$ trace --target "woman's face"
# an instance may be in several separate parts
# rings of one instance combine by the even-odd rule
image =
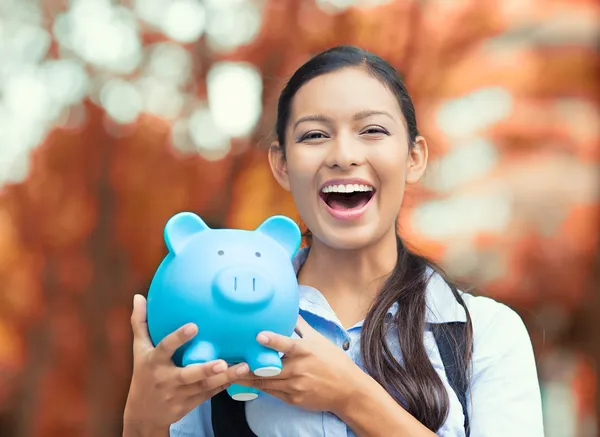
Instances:
[[[286,129],[285,160],[278,145],[271,148],[270,159],[274,175],[283,188],[291,191],[299,214],[316,239],[330,247],[338,249],[358,249],[374,243],[390,233],[395,233],[395,223],[402,201],[406,183],[417,182],[425,169],[427,158],[427,147],[423,138],[418,138],[414,148],[409,148],[407,132],[402,114],[395,96],[378,80],[361,68],[347,68],[317,77],[304,85],[293,98],[290,117]]]

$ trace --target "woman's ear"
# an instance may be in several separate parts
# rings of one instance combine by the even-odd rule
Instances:
[[[290,191],[289,181],[284,151],[281,145],[275,140],[271,145],[269,151],[269,161],[272,172],[275,178],[282,188],[284,188],[286,191]]]
[[[413,184],[418,182],[423,175],[427,166],[428,156],[428,146],[426,140],[422,137],[418,135],[412,147],[409,148],[407,159],[406,180],[406,184]]]

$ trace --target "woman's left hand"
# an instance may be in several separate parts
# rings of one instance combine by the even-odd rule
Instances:
[[[257,377],[251,373],[236,382],[241,385],[251,386],[276,397],[290,404],[311,410],[337,412],[345,408],[346,403],[360,390],[360,386],[367,376],[343,351],[311,327],[300,315],[295,329],[302,338],[292,338],[269,332],[261,332],[256,339],[265,346],[284,353],[282,370],[279,375],[272,377]]]

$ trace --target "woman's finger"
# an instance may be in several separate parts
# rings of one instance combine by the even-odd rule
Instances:
[[[137,294],[133,298],[133,307],[130,319],[133,335],[134,351],[137,345],[150,349],[154,347],[148,331],[146,301],[143,295]]]
[[[187,385],[197,383],[197,382],[212,376],[225,372],[228,368],[227,363],[223,360],[216,360],[200,364],[193,364],[180,368],[176,368],[176,374],[177,382],[181,385]]]
[[[275,397],[289,404],[291,404],[292,403],[291,398],[289,394],[282,391],[272,390],[263,390],[263,392]]]
[[[154,358],[157,362],[165,363],[170,362],[172,357],[179,347],[180,347],[190,340],[197,334],[198,330],[196,325],[192,323],[188,323],[168,335],[161,340],[153,352]]]
[[[262,378],[255,379],[247,379],[236,381],[237,384],[245,386],[252,387],[258,389],[262,391],[274,390],[276,391],[287,392],[288,381],[284,379]]]
[[[227,389],[232,383],[228,383],[216,387],[209,391],[195,392],[187,396],[185,403],[188,405],[190,410],[223,391]]]
[[[300,349],[299,344],[300,339],[295,339],[285,336],[271,332],[266,331],[259,333],[256,338],[258,342],[265,346],[288,355],[292,355]]]
[[[189,382],[183,384],[187,393],[193,394],[197,392],[210,391],[221,385],[231,383],[239,378],[249,372],[248,364],[242,363],[230,367],[225,366],[225,370],[221,370],[218,365],[205,368],[206,369],[192,369],[187,375],[180,379],[180,381],[184,379]],[[187,370],[185,368],[180,370]]]

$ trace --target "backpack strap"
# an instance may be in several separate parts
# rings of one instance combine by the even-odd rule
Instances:
[[[436,324],[432,325],[432,329],[440,354],[449,383],[456,394],[461,404],[464,416],[465,437],[469,437],[470,434],[466,395],[467,389],[467,378],[464,369],[459,365],[457,358],[458,354],[463,353],[466,348],[466,323],[462,322],[448,322],[450,323]]]
[[[257,437],[250,428],[247,422],[245,408],[245,402],[233,400],[228,393],[224,390],[211,398],[211,415],[213,432],[215,437]]]

